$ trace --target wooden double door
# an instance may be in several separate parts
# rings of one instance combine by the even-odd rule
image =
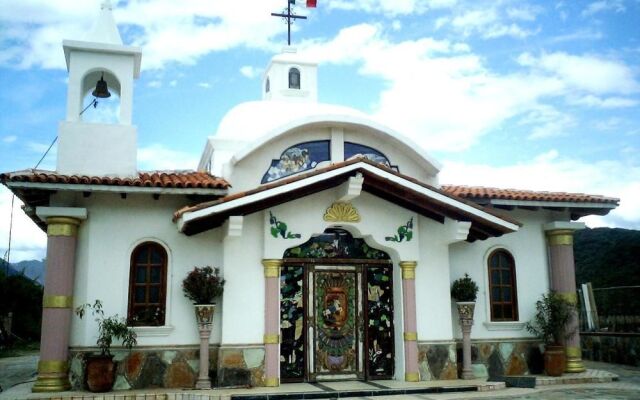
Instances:
[[[394,358],[393,295],[392,265],[388,262],[338,262],[332,259],[331,263],[285,263],[281,271],[281,378],[282,382],[336,380],[358,380],[389,379],[393,378]]]

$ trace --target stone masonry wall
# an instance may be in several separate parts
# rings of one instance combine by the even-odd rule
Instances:
[[[640,366],[640,334],[629,333],[625,334],[621,334],[585,333],[581,333],[581,340],[582,354],[584,359],[637,366]]]
[[[135,349],[130,352],[126,350],[114,350],[112,353],[117,364],[116,380],[114,389],[119,390],[155,388],[194,388],[199,371],[199,351],[197,347],[189,348],[161,348]],[[263,385],[264,363],[264,348],[260,346],[248,347],[220,348],[216,346],[211,346],[210,351],[209,375],[214,387],[250,387]],[[73,389],[80,390],[86,389],[84,385],[85,356],[91,352],[80,350],[73,350],[71,354],[70,367],[70,378]]]
[[[543,369],[543,360],[539,341],[504,340],[499,342],[487,341],[472,341],[472,368],[476,378],[498,377],[504,375],[524,375],[541,373]],[[435,343],[419,342],[419,367],[422,381],[457,379],[461,376],[462,366],[462,342],[439,342]]]

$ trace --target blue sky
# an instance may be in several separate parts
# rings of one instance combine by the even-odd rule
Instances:
[[[319,0],[317,9],[295,8],[310,19],[294,24],[293,41],[298,50],[319,61],[319,101],[349,106],[368,113],[415,140],[444,165],[440,181],[447,183],[594,193],[622,198],[621,206],[608,216],[587,218],[590,226],[614,226],[640,229],[640,106],[640,0],[558,1],[368,0]],[[214,134],[223,115],[237,103],[260,99],[261,73],[271,57],[286,44],[285,23],[269,14],[286,6],[285,0],[249,0],[241,2],[214,0],[113,0],[114,12],[124,43],[143,47],[142,74],[135,87],[134,122],[138,127],[140,169],[195,168],[207,136]],[[61,39],[81,39],[90,29],[99,9],[100,0],[78,2],[69,0],[0,0],[0,172],[33,167],[57,132],[58,122],[64,119],[66,102],[66,74]],[[43,256],[45,237],[23,217],[17,207],[14,260]],[[0,192],[0,254],[6,248],[10,197],[4,187]],[[41,167],[54,169],[55,149]]]

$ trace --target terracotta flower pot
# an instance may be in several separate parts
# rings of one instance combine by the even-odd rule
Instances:
[[[546,346],[544,354],[544,365],[545,373],[549,376],[561,376],[565,370],[566,364],[566,358],[564,346]]]
[[[88,355],[86,361],[85,384],[89,391],[94,392],[107,392],[111,390],[115,382],[116,366],[112,356],[100,355]]]

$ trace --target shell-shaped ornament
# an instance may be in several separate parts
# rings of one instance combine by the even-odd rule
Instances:
[[[325,221],[332,222],[360,222],[361,218],[356,208],[350,203],[336,202],[331,205],[326,211],[323,218]]]

